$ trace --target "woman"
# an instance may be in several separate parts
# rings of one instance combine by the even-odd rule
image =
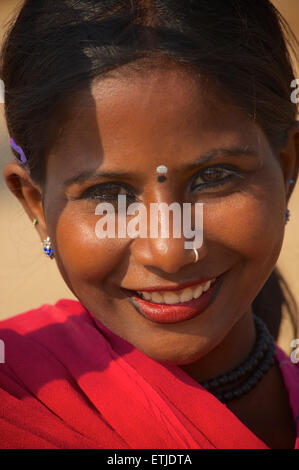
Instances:
[[[79,301],[61,300],[53,306],[47,304],[1,323],[1,336],[5,346],[5,363],[1,365],[1,447],[44,448],[299,448],[299,379],[297,366],[275,345],[264,323],[257,317],[256,302],[267,280],[272,278],[289,214],[286,206],[297,179],[299,163],[299,130],[296,120],[296,105],[290,100],[290,84],[294,77],[283,34],[283,20],[269,1],[173,1],[122,1],[26,0],[6,40],[2,58],[2,78],[5,84],[5,107],[11,145],[17,160],[6,165],[4,173],[7,185],[22,204],[40,236],[46,256],[56,261],[62,276]],[[126,204],[142,203],[148,220],[152,203],[189,204],[193,228],[196,221],[195,207],[203,208],[203,243],[186,249],[186,234],[176,237],[173,230],[168,237],[132,236],[118,232],[122,219],[114,219],[115,236],[103,238],[98,229],[110,226],[113,214],[120,214],[120,196],[126,196]],[[111,214],[98,210],[99,203],[110,203]],[[127,225],[132,219],[133,212],[124,218]]]

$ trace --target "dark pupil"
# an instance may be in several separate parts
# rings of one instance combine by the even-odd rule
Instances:
[[[209,168],[211,169],[206,169],[203,175],[203,178],[207,181],[213,181],[219,179],[223,176],[223,170],[221,169],[217,169]]]

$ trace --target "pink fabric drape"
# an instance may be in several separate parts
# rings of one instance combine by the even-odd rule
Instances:
[[[177,366],[170,366],[155,362],[106,328],[77,301],[62,299],[54,305],[45,305],[0,323],[0,337],[5,343],[5,363],[0,365],[0,448],[21,448],[105,449],[138,449],[142,448],[161,449],[207,449],[211,448],[230,449],[264,449],[269,448],[245,426],[233,413]],[[299,448],[299,370],[278,347],[276,353],[289,394],[291,406],[297,426],[297,438],[295,448]]]

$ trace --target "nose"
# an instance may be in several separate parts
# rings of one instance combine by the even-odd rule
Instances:
[[[186,220],[184,211],[178,219],[179,223],[175,222],[174,214],[170,218],[168,228],[165,234],[163,227],[165,219],[158,217],[152,217],[151,210],[147,219],[147,238],[137,238],[131,245],[131,252],[137,262],[145,266],[158,269],[167,273],[175,273],[185,266],[195,262],[199,262],[207,255],[207,246],[202,236],[201,241],[201,246],[195,245],[197,249],[197,255],[192,249],[193,243],[185,238],[191,236],[191,232],[186,231]],[[198,231],[198,220],[195,216],[194,224]],[[190,212],[190,218],[194,220],[194,210],[192,217]],[[199,241],[195,236],[194,240]],[[156,230],[152,228],[156,226]]]
[[[137,238],[131,246],[132,253],[136,261],[144,266],[158,269],[166,273],[172,274],[177,272],[184,267],[195,262],[196,260],[196,256],[193,249],[186,249],[184,245],[185,239],[171,238],[166,239],[160,238],[155,239],[149,238],[145,239]],[[199,263],[206,255],[206,244],[203,242],[202,246],[197,249],[198,256],[197,263]]]

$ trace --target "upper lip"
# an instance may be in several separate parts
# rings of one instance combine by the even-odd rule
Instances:
[[[174,291],[179,290],[196,285],[203,284],[206,282],[217,278],[217,276],[212,276],[214,277],[209,277],[198,280],[191,281],[183,283],[178,285],[172,286],[157,286],[144,288],[132,289],[126,289],[128,290],[148,292],[169,291]]]

